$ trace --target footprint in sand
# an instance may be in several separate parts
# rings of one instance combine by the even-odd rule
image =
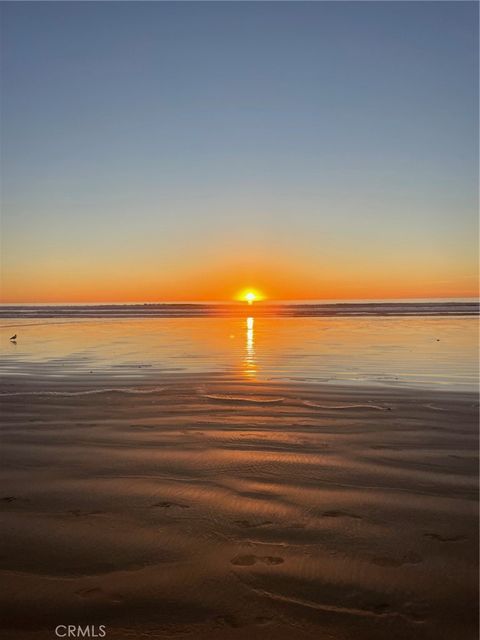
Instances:
[[[261,557],[253,555],[239,555],[231,560],[231,563],[236,566],[252,566],[259,562],[268,565],[278,565],[283,563],[284,559],[280,557],[270,556],[261,556]]]
[[[434,533],[425,533],[424,536],[430,539],[445,543],[452,543],[457,542],[464,541],[468,538],[462,535],[450,536],[444,536],[440,534]]]
[[[372,563],[378,566],[385,567],[398,567],[409,564],[413,565],[418,564],[422,562],[422,558],[418,555],[414,553],[410,553],[403,556],[399,558],[383,557],[375,557],[371,559]]]

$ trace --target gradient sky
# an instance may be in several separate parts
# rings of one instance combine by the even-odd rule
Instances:
[[[478,6],[476,2],[160,3],[11,3],[2,3],[2,300],[7,301],[130,301],[231,299],[242,288],[254,286],[273,298],[350,298],[471,296],[477,294],[477,84]]]

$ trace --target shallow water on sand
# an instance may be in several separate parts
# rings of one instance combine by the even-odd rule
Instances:
[[[292,640],[477,640],[478,399],[474,391],[477,378],[477,319],[462,317],[278,317],[216,318],[4,319],[0,328],[2,384],[0,392],[2,450],[0,472],[1,556],[0,635],[10,640],[51,640],[58,624],[107,625],[107,639]]]
[[[0,372],[9,375],[53,377],[102,375],[118,379],[150,379],[161,373],[219,373],[251,380],[263,381],[288,379],[314,382],[380,384],[395,386],[420,386],[434,388],[476,389],[478,381],[478,338],[476,317],[374,317],[284,318],[252,317],[209,318],[69,319],[3,319],[0,329],[1,347]],[[16,332],[16,343],[9,342],[9,337]]]

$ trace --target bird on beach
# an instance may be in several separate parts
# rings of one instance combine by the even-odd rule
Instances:
[[[10,338],[11,342],[12,341],[16,340],[17,336],[17,334],[16,334],[11,337]]]

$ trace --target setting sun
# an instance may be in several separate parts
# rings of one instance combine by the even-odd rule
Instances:
[[[239,295],[235,298],[240,301],[246,301],[250,306],[254,302],[259,301],[264,299],[264,297],[261,293],[256,290],[252,289],[246,289],[239,293]]]

